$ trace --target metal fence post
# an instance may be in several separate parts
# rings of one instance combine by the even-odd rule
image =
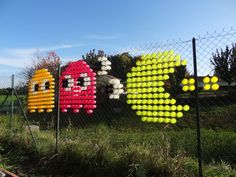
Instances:
[[[60,77],[61,73],[60,62],[58,65],[58,74],[57,89],[57,105],[56,103],[57,107],[57,114],[56,118],[57,116],[56,127],[56,153],[58,152],[59,140],[60,136],[59,132],[60,134],[59,130],[60,132]]]
[[[12,129],[12,125],[14,110],[14,99],[13,101],[14,95],[14,75],[12,75],[11,82],[12,80],[11,85],[12,83],[11,88],[11,111],[10,122],[9,127],[10,125],[10,132]]]
[[[203,177],[202,170],[202,157],[201,140],[200,122],[199,99],[198,84],[197,64],[196,49],[196,41],[194,37],[192,40],[193,59],[194,70],[195,86],[195,99],[196,117],[196,124],[197,142],[197,147],[198,165],[198,175],[199,177]]]

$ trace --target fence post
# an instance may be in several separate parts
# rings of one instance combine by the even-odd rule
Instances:
[[[202,157],[201,140],[200,122],[199,99],[198,84],[197,64],[196,49],[196,41],[194,37],[192,40],[193,59],[194,70],[195,88],[195,99],[196,117],[196,124],[197,142],[197,147],[198,165],[198,175],[199,177],[203,177],[202,170]]]
[[[13,101],[14,95],[14,75],[12,75],[11,82],[12,80],[11,85],[11,111],[10,122],[9,127],[10,125],[10,132],[12,129],[12,125],[14,110],[14,99]]]
[[[61,73],[60,62],[58,65],[58,74],[57,89],[57,105],[56,103],[57,107],[57,114],[56,118],[57,116],[56,120],[57,118],[56,125],[56,153],[58,152],[59,140],[60,136],[59,132],[60,134],[59,130],[60,132],[60,79]]]

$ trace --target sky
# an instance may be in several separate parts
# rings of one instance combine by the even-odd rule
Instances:
[[[193,37],[213,31],[232,27],[236,28],[236,0],[186,0],[121,0],[117,1],[113,0],[37,0],[0,0],[0,77],[18,73],[32,63],[32,59],[36,50],[43,52],[47,52],[53,50],[60,56],[63,62],[71,61],[80,59],[85,53],[92,49],[100,49],[109,52],[131,47],[162,41],[176,39],[189,40]]]

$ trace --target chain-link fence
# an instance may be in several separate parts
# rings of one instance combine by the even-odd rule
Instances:
[[[4,76],[0,83],[1,87],[0,100],[1,122],[5,122],[6,126],[14,132],[23,127],[37,129],[41,132],[49,132],[56,143],[56,148],[60,147],[60,142],[76,139],[76,134],[68,133],[68,129],[78,129],[90,127],[102,123],[118,130],[123,129],[134,129],[150,130],[174,128],[178,130],[184,128],[203,128],[236,130],[236,70],[236,30],[232,30],[218,32],[197,37],[196,40],[180,41],[174,41],[163,43],[156,43],[113,52],[105,55],[102,51],[98,55],[89,54],[82,60],[72,62],[58,70],[60,74],[56,76],[46,75],[42,69],[27,89],[23,88],[18,89],[15,87],[16,92],[12,92],[12,81],[11,76]],[[26,117],[22,116],[20,104],[14,95],[17,93],[23,108],[26,113]],[[34,95],[39,93],[40,89],[46,89],[38,98]],[[37,85],[38,80],[43,79],[43,86]],[[194,55],[196,51],[196,65],[194,65]],[[224,156],[232,156],[231,151]],[[25,125],[28,120],[31,127]],[[201,158],[201,149],[197,157]],[[196,144],[202,143],[196,139]],[[194,73],[194,67],[198,71]]]

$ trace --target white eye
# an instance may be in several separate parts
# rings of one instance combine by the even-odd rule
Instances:
[[[101,69],[102,70],[106,70],[106,66],[102,66]]]
[[[102,75],[106,75],[107,73],[107,71],[102,71]]]
[[[72,76],[70,75],[65,75],[64,78],[66,79],[62,79],[62,88],[66,89],[64,90],[67,91],[71,91],[71,89],[74,85],[74,79],[70,77]]]
[[[119,99],[120,95],[124,93],[123,84],[120,83],[120,80],[115,78],[116,79],[111,79],[109,82],[110,85],[108,87],[109,98],[112,99]]]
[[[101,61],[102,61],[102,57],[100,57],[96,60]]]
[[[104,57],[100,57],[96,60],[98,61],[95,65],[95,70],[97,70],[97,74],[100,75],[107,75],[108,73],[107,71],[111,70],[111,62],[106,58],[108,57],[102,56]]]
[[[76,83],[78,84],[76,85],[81,87],[81,90],[87,90],[87,86],[91,85],[91,78],[87,76],[89,75],[86,73],[81,73],[79,78],[78,78]]]

